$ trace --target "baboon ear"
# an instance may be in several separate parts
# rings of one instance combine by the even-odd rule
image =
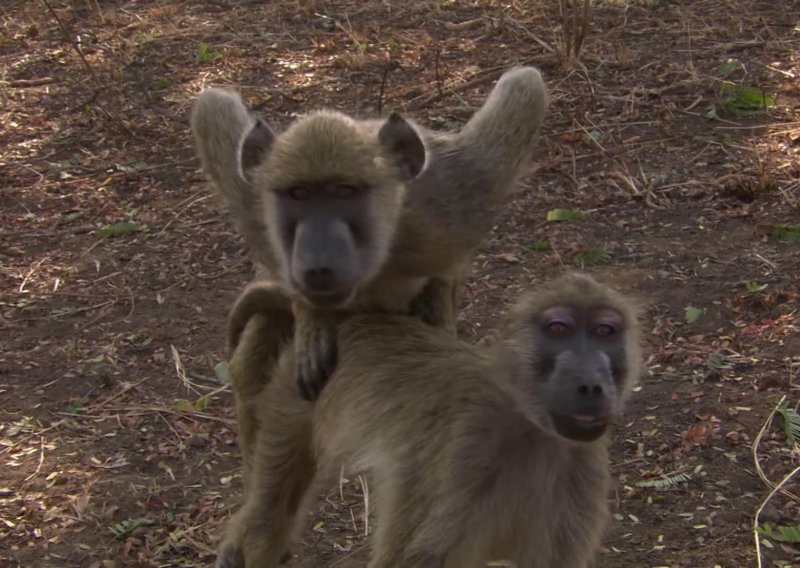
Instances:
[[[399,168],[404,181],[412,179],[421,172],[425,163],[426,155],[425,146],[414,128],[398,113],[392,112],[380,129],[378,136],[379,143],[383,148],[395,161]]]
[[[258,118],[249,131],[241,139],[238,153],[240,172],[245,179],[249,179],[248,172],[254,167],[262,163],[268,154],[275,138],[274,131],[262,120]]]

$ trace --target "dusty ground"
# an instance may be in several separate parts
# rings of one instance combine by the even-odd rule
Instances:
[[[625,422],[616,430],[613,455],[615,518],[601,555],[602,566],[755,566],[753,516],[771,489],[798,465],[798,449],[786,438],[781,415],[766,421],[782,396],[797,405],[800,362],[800,78],[800,1],[618,1],[596,2],[581,63],[570,71],[561,64],[557,2],[302,2],[14,1],[0,6],[0,184],[0,566],[199,566],[212,562],[215,537],[241,490],[230,393],[205,379],[224,358],[225,310],[253,272],[240,241],[208,191],[189,143],[187,114],[193,97],[204,84],[235,85],[275,124],[285,124],[294,113],[325,104],[365,115],[396,107],[437,128],[456,128],[477,107],[502,68],[517,61],[539,65],[552,92],[552,107],[535,167],[483,250],[462,300],[462,335],[479,339],[515,294],[568,267],[582,266],[641,298],[647,306],[649,367]],[[362,499],[356,479],[322,498],[307,523],[294,565],[339,567],[366,557]],[[765,505],[761,518],[775,526],[800,524],[796,480]],[[765,537],[761,544],[764,566],[800,566],[800,545]],[[583,221],[546,223],[546,212],[558,207],[583,211]],[[734,103],[725,102],[723,79],[733,82]]]

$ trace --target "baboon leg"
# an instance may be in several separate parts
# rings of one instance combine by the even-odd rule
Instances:
[[[271,568],[279,565],[288,548],[288,544],[315,473],[315,463],[311,449],[311,404],[297,396],[294,374],[284,372],[285,381],[268,383],[253,407],[266,426],[257,430],[252,456],[245,504],[232,518],[220,551],[217,568]]]
[[[258,395],[271,380],[280,354],[294,335],[294,321],[289,301],[276,286],[263,282],[258,282],[250,285],[235,303],[229,318],[229,344],[232,352],[230,366],[236,409],[240,449],[243,459],[243,478],[246,495],[249,482],[252,450],[256,434],[260,426]]]

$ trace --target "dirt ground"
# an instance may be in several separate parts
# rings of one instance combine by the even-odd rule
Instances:
[[[568,268],[583,268],[641,299],[647,309],[648,365],[625,419],[615,430],[612,456],[614,517],[598,563],[610,567],[755,567],[754,516],[774,527],[800,525],[800,483],[788,477],[800,462],[797,444],[785,432],[779,400],[794,408],[800,394],[800,1],[612,0],[594,2],[587,38],[577,66],[566,65],[557,2],[215,1],[10,0],[0,7],[0,446],[0,566],[93,567],[207,566],[212,563],[217,534],[239,499],[241,482],[230,391],[215,381],[215,367],[226,359],[224,323],[228,307],[254,271],[240,240],[201,174],[188,136],[188,111],[195,95],[205,85],[234,85],[275,125],[311,107],[330,106],[365,116],[398,108],[432,128],[457,128],[476,109],[503,68],[515,63],[535,64],[545,75],[553,100],[533,167],[479,257],[461,301],[460,332],[471,341],[482,338],[515,295]],[[318,501],[295,548],[294,566],[362,566],[368,554],[360,480],[346,479]],[[800,543],[764,535],[760,543],[762,566],[800,566]],[[560,207],[582,212],[583,220],[547,223],[547,212]],[[765,502],[773,486],[784,480],[783,490]]]

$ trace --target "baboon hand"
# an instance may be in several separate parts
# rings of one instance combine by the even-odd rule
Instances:
[[[335,370],[337,361],[336,328],[329,326],[319,326],[309,331],[308,336],[295,338],[295,348],[297,352],[297,379],[301,395],[305,400],[313,401],[317,399],[323,387]]]

